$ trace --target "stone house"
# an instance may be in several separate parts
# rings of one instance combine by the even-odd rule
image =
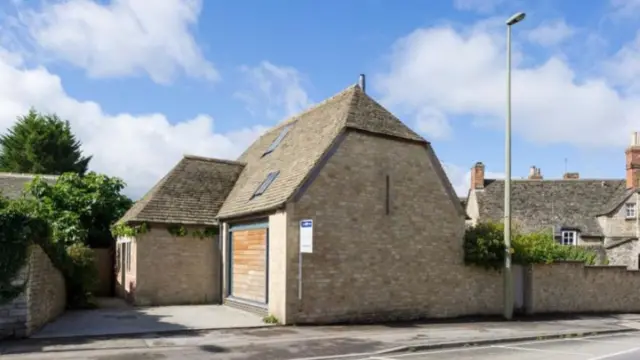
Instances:
[[[183,180],[210,187],[208,194],[213,201],[190,195],[179,187],[165,193],[162,210],[154,215],[150,235],[159,223],[185,223],[188,213],[206,205],[211,207],[199,215],[197,224],[220,225],[221,273],[217,269],[216,258],[202,255],[205,250],[180,245],[182,240],[163,232],[135,240],[136,275],[135,297],[141,295],[144,281],[161,283],[151,277],[163,277],[163,294],[158,292],[153,303],[179,303],[195,297],[192,287],[203,287],[203,280],[192,281],[193,276],[204,276],[213,284],[217,276],[221,282],[221,302],[265,315],[271,314],[284,324],[383,320],[501,313],[501,292],[500,273],[481,271],[464,266],[462,242],[465,212],[430,144],[369,96],[362,83],[350,87],[267,131],[234,162],[209,159],[206,166],[228,168],[225,176],[183,176]],[[181,262],[194,264],[189,275],[177,264]],[[146,197],[152,198],[162,191],[159,183]],[[192,294],[178,298],[180,291]],[[173,215],[174,207],[184,215]]]
[[[33,174],[11,173],[6,173],[0,172],[0,195],[12,199],[19,198],[24,192],[26,185],[33,180],[36,176],[40,176],[44,181],[52,185],[57,181],[58,176],[54,175],[37,175]]]
[[[564,245],[591,246],[600,251],[602,255],[607,257],[610,265],[623,265],[633,269],[638,269],[638,256],[640,252],[638,241],[640,227],[638,207],[638,181],[640,177],[640,136],[637,132],[633,134],[631,145],[626,149],[626,179],[581,179],[578,173],[565,173],[562,179],[544,179],[540,169],[533,166],[527,179],[512,179],[512,211],[513,223],[523,231],[552,231],[557,241]],[[473,225],[481,221],[503,221],[504,180],[484,178],[485,165],[478,161],[471,170],[471,184],[466,202],[466,210],[469,218],[467,225]]]
[[[236,162],[191,156],[184,156],[182,160],[127,212],[119,222],[134,227],[144,225],[144,231],[134,236],[120,236],[116,242],[116,294],[127,299],[137,305],[152,305],[214,303],[221,301],[221,264],[218,221],[215,216],[244,166]]]

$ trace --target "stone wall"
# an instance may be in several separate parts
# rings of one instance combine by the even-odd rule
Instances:
[[[625,266],[587,266],[579,262],[558,262],[551,264],[532,265],[529,271],[530,281],[529,296],[530,304],[528,312],[534,314],[549,313],[636,312],[640,312],[640,271],[627,270]]]
[[[502,312],[502,282],[500,272],[465,266],[463,262],[463,239],[465,215],[458,207],[458,198],[447,191],[448,181],[432,151],[424,146],[349,131],[345,138],[298,201],[287,209],[287,264],[286,323],[360,322],[498,314]],[[299,222],[304,219],[314,219],[313,252],[302,254],[302,285],[300,298],[298,276]]]
[[[133,295],[134,304],[144,306],[198,304],[221,303],[221,263],[218,239],[206,237],[202,239],[191,236],[177,237],[169,233],[165,225],[157,224],[152,224],[148,232],[137,236],[135,240],[136,258],[134,273],[136,277],[135,291]],[[196,227],[187,227],[188,231],[204,229]]]
[[[15,337],[27,337],[58,316],[64,311],[66,304],[66,290],[63,275],[53,265],[49,258],[40,247],[32,246],[28,264],[22,269],[15,283],[21,283],[27,279],[27,285],[25,291],[11,302],[0,307],[0,338]]]
[[[638,269],[638,239],[627,239],[606,248],[607,257],[609,261],[609,265],[625,266],[631,269]]]

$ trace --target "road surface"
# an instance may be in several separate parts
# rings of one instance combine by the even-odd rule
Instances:
[[[307,342],[301,347],[289,341],[282,342],[274,339],[260,343],[245,342],[242,346],[234,348],[219,346],[209,343],[203,343],[180,346],[168,343],[163,347],[161,342],[152,347],[118,347],[113,344],[105,348],[100,348],[101,341],[91,341],[91,350],[84,350],[82,344],[57,350],[50,349],[44,352],[32,347],[26,352],[20,352],[18,348],[14,348],[15,352],[1,355],[1,360],[176,360],[405,360],[442,360],[446,359],[467,360],[631,360],[640,360],[640,331],[621,334],[593,336],[589,337],[513,343],[422,352],[387,354],[363,353],[362,351],[373,351],[370,346],[361,347],[356,340],[328,338]],[[318,356],[318,348],[326,350],[330,347],[334,349],[331,356]],[[353,354],[360,351],[360,355]]]
[[[392,355],[386,355],[363,357],[358,360],[441,360],[445,359],[468,360],[514,360],[635,360],[640,360],[640,334],[630,332],[630,334],[556,340],[498,345],[473,348],[440,350],[420,353]]]

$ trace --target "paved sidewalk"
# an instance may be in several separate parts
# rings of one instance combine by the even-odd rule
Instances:
[[[311,358],[316,360],[338,356],[345,360],[351,355],[392,354],[400,352],[478,344],[580,336],[608,333],[623,333],[640,329],[640,315],[618,315],[614,316],[586,316],[569,319],[545,320],[534,321],[445,323],[435,324],[403,324],[360,326],[288,327],[234,330],[229,329],[171,336],[159,334],[116,339],[70,339],[30,340],[0,343],[0,352],[4,359],[90,359],[121,358],[204,359],[267,359],[281,360]]]
[[[68,311],[53,322],[48,324],[31,337],[35,339],[47,339],[77,337],[115,336],[127,336],[135,334],[164,333],[162,332],[182,333],[201,330],[207,330],[231,328],[264,327],[268,325],[263,322],[260,316],[226,306],[220,305],[191,305],[187,306],[164,306],[144,308],[136,308],[128,306],[112,308]]]

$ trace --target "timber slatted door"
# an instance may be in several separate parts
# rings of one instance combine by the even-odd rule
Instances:
[[[231,290],[230,295],[238,299],[242,299],[264,304],[267,304],[267,251],[268,243],[267,238],[268,228],[259,228],[257,229],[236,230],[232,232],[230,252],[231,252]]]

